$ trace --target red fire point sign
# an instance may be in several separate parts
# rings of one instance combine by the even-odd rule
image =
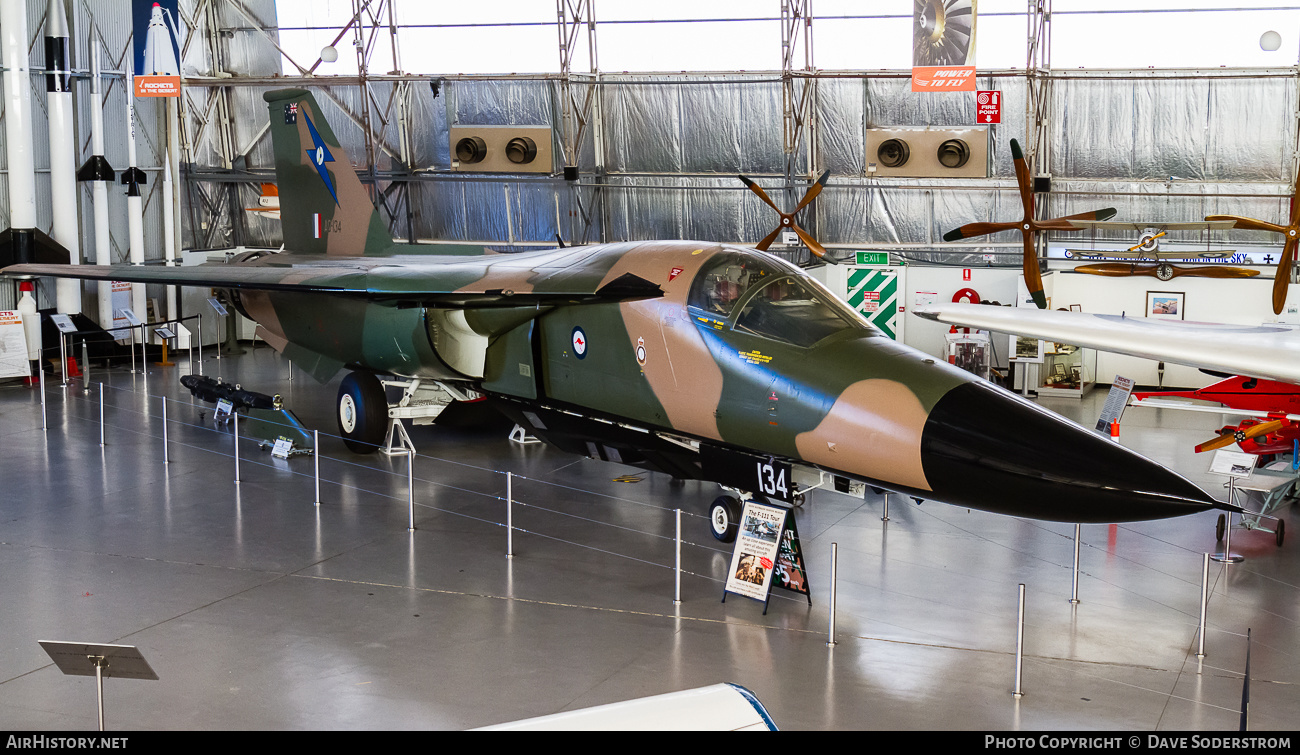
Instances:
[[[1000,124],[1000,118],[1001,100],[999,91],[978,91],[976,95],[977,111],[977,124]]]

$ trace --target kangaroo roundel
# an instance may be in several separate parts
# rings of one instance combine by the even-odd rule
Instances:
[[[588,344],[586,335],[581,327],[575,326],[572,332],[572,344],[575,355],[580,359],[584,359],[587,353]]]

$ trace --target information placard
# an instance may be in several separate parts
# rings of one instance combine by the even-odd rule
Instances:
[[[1252,476],[1258,456],[1244,452],[1225,449],[1218,449],[1212,459],[1209,473],[1239,479],[1244,479]]]
[[[1129,401],[1135,382],[1131,379],[1116,375],[1097,424],[1095,428],[1098,432],[1109,433],[1112,422],[1119,422],[1123,412]]]
[[[725,591],[766,603],[778,554],[786,512],[784,508],[762,504],[750,500],[745,503],[739,525],[739,530],[726,583]]]
[[[29,377],[31,373],[21,312],[12,310],[0,311],[0,378],[19,377]]]
[[[223,304],[216,298],[212,297],[207,299],[208,302],[217,315],[224,317],[227,316],[228,312]]]
[[[69,316],[64,314],[53,314],[50,317],[60,332],[64,334],[77,333],[77,326],[72,322]]]
[[[808,596],[810,606],[811,599],[806,570],[797,531],[793,510],[788,510],[781,538],[773,579],[773,588],[777,587]]]
[[[288,459],[293,445],[291,440],[281,435],[276,441],[271,452],[272,457],[284,459]]]

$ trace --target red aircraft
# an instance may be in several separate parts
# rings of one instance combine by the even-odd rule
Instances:
[[[1300,413],[1300,385],[1284,382],[1235,376],[1198,390],[1184,391],[1135,392],[1132,398],[1140,400],[1152,398],[1189,398],[1220,403],[1227,408],[1254,415],[1246,418],[1239,425],[1222,427],[1218,437],[1195,447],[1196,452],[1210,451],[1237,443],[1242,451],[1263,456],[1291,452],[1296,441],[1300,439],[1300,423],[1295,419]]]

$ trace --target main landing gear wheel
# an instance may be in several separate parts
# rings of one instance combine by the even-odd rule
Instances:
[[[743,510],[740,500],[732,496],[724,495],[714,500],[710,507],[710,529],[714,538],[720,542],[729,543],[734,541],[737,536],[740,518]]]
[[[384,442],[388,421],[388,407],[386,394],[382,384],[374,375],[364,372],[353,372],[344,378],[340,386],[337,405],[337,417],[339,429],[346,445],[353,452],[363,454],[373,453]]]
[[[1216,525],[1216,541],[1220,542],[1223,540],[1226,529],[1226,516],[1223,514],[1219,514]]]

